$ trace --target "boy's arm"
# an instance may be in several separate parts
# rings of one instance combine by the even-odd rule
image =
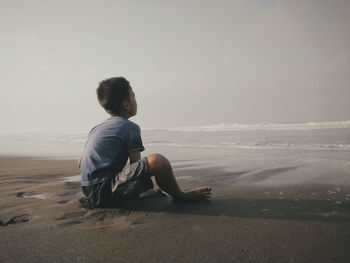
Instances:
[[[141,152],[137,150],[129,152],[129,156],[130,164],[131,164],[135,162],[136,162],[141,159]]]

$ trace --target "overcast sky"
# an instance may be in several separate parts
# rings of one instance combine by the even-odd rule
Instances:
[[[153,1],[149,0],[135,1],[36,1],[0,0],[0,64],[1,80],[0,101],[1,133],[12,133],[33,131],[52,132],[85,132],[108,116],[98,104],[95,91],[99,81],[107,77],[124,76],[129,80],[136,94],[139,106],[138,115],[131,119],[146,128],[220,124],[224,123],[294,122],[350,120],[350,1],[324,1],[320,0],[294,1],[266,1],[262,0],[222,1]]]

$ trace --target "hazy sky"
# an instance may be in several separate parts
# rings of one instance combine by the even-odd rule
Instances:
[[[0,0],[0,66],[1,78],[0,101],[1,133],[36,131],[85,132],[108,116],[98,104],[95,91],[100,80],[113,76],[125,76],[134,88],[139,105],[138,115],[131,119],[145,128],[219,124],[223,123],[290,122],[350,120],[350,1],[307,0],[303,1],[260,1],[256,0],[228,1],[149,1],[145,0],[139,1],[34,1]]]

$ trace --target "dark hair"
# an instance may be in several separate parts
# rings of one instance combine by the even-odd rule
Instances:
[[[122,105],[124,100],[129,100],[129,89],[130,85],[128,81],[123,77],[115,77],[109,78],[104,80],[99,83],[97,90],[97,94],[100,105],[110,114],[116,114],[120,113],[122,109]]]

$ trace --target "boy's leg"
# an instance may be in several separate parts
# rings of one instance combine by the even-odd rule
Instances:
[[[148,156],[148,162],[151,176],[154,176],[156,181],[160,188],[170,195],[175,199],[190,200],[203,200],[207,199],[211,197],[211,187],[200,187],[187,192],[183,192],[179,187],[175,178],[173,171],[169,162],[165,157],[159,154],[153,154]]]

